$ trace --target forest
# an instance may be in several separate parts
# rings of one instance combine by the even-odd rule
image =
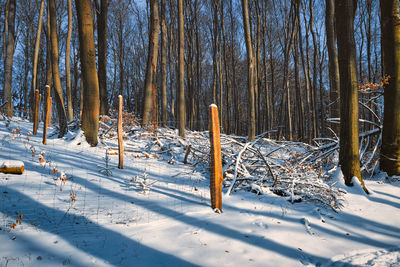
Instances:
[[[344,266],[400,266],[400,0],[0,0],[0,196],[0,266]]]
[[[143,127],[153,128],[159,126],[178,128],[180,136],[185,137],[185,130],[206,130],[208,126],[208,106],[213,103],[219,107],[221,133],[247,136],[249,141],[261,134],[280,140],[290,140],[311,143],[323,140],[340,140],[340,163],[347,185],[351,184],[353,175],[361,180],[360,153],[368,149],[380,162],[380,168],[390,175],[400,175],[400,31],[399,0],[355,0],[338,1],[294,0],[190,0],[149,0],[145,1],[123,0],[46,0],[6,0],[0,4],[0,27],[3,31],[0,54],[1,59],[0,92],[2,113],[32,120],[35,112],[35,90],[39,91],[42,103],[46,97],[46,85],[50,85],[53,102],[53,117],[58,123],[60,138],[68,131],[68,122],[79,119],[88,143],[96,147],[100,116],[115,113],[119,95],[123,96],[125,110],[137,117]]]

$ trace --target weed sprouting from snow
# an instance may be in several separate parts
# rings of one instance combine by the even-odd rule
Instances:
[[[158,181],[152,181],[149,179],[148,178],[147,170],[145,170],[143,174],[135,177],[135,178],[130,181],[136,183],[136,188],[141,189],[143,194],[149,194],[152,186],[153,185]]]
[[[77,194],[73,191],[75,190],[71,190],[70,195],[70,202],[72,206],[72,202],[73,204],[76,200]]]
[[[54,166],[53,171],[53,180],[57,182],[58,181],[60,181],[60,191],[63,191],[63,187],[66,183],[68,179],[67,175],[66,173],[62,171],[60,173]]]
[[[100,167],[100,168],[99,172],[107,176],[111,176],[112,174],[112,169],[114,169],[109,166],[109,162],[111,161],[111,157],[110,159],[108,149],[106,149],[104,160],[105,165],[104,166],[98,165],[96,166]]]

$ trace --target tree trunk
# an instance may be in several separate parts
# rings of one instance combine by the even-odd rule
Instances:
[[[159,25],[160,27],[158,0],[151,0],[150,5],[150,31],[148,51],[148,58],[147,62],[145,82],[144,95],[143,118],[142,125],[143,127],[147,126],[151,122],[153,106],[152,105],[152,86],[155,81],[155,77],[157,66],[158,49],[159,37]]]
[[[98,15],[97,27],[98,41],[98,78],[99,82],[100,102],[100,115],[104,115],[108,114],[109,106],[108,102],[107,79],[107,28],[108,10],[109,0],[101,0],[100,11]]]
[[[5,4],[4,17],[4,24],[2,40],[2,51],[4,58],[6,55],[6,43],[8,24],[8,18],[9,4],[10,0],[7,0]]]
[[[318,50],[318,46],[316,38],[316,34],[314,28],[314,13],[312,5],[312,0],[310,0],[309,3],[310,16],[309,27],[312,39],[313,45],[313,78],[311,94],[312,97],[311,102],[312,100],[311,105],[313,113],[314,123],[314,127],[315,137],[320,135],[320,127],[322,115],[321,111],[317,112],[318,108],[317,103],[318,105],[317,96],[317,82],[318,78],[317,66]],[[318,112],[321,115],[319,116],[318,117]]]
[[[178,118],[179,126],[178,124],[179,134],[181,137],[185,137],[185,103],[184,80],[184,24],[184,17],[183,0],[178,0],[178,31],[179,39],[178,44],[179,60],[178,77],[179,83],[177,96],[178,102]]]
[[[339,118],[339,91],[339,74],[338,57],[336,47],[335,17],[334,0],[326,0],[325,24],[326,34],[326,41],[328,52],[329,62],[328,66],[329,70],[329,77],[330,93],[329,91],[330,99],[330,117],[335,118]],[[334,127],[334,131],[335,129],[338,133],[339,127]]]
[[[167,105],[167,66],[166,62],[167,54],[167,37],[166,14],[166,2],[165,0],[161,0],[161,33],[162,37],[161,42],[161,91],[162,95],[161,104],[161,110],[162,116],[161,114],[162,123],[164,127],[167,127],[168,114]]]
[[[356,7],[357,7],[357,0],[351,0],[343,1],[335,0],[335,9],[336,27],[338,34],[337,38],[339,70],[340,76],[340,119],[341,123],[340,132],[340,145],[339,162],[341,166],[346,185],[351,186],[353,176],[357,177],[363,185],[360,169],[359,148],[358,104],[358,90],[356,59],[356,51],[353,26]]]
[[[61,82],[59,72],[59,61],[57,28],[56,13],[55,0],[48,0],[50,19],[50,28],[51,50],[52,73],[53,79],[55,100],[56,104],[59,123],[60,128],[59,137],[63,137],[67,131],[67,121],[63,98],[62,93]]]
[[[66,72],[66,83],[67,105],[67,113],[68,117],[67,117],[69,121],[73,120],[73,113],[72,94],[71,85],[70,64],[70,45],[71,41],[72,25],[72,13],[71,0],[67,0],[68,8],[68,28],[66,44],[65,64]]]
[[[6,110],[6,114],[11,117],[13,114],[12,91],[12,77],[13,59],[15,47],[14,48],[15,38],[15,22],[16,4],[16,0],[10,0],[8,4],[8,16],[7,18],[8,24],[5,53],[4,58],[5,58],[4,63],[4,102],[8,102],[5,106]]]
[[[255,120],[255,96],[254,90],[255,86],[254,67],[254,58],[252,48],[252,42],[249,22],[248,5],[248,0],[242,0],[241,2],[242,6],[242,10],[244,31],[246,44],[247,55],[248,71],[248,96],[249,100],[248,107],[249,111],[248,116],[248,140],[253,141],[255,137],[255,127],[256,129]]]
[[[384,74],[390,76],[388,84],[384,85],[384,117],[382,141],[382,146],[380,156],[380,165],[382,170],[386,172],[389,176],[396,175],[400,175],[400,27],[399,4],[399,0],[388,0],[384,1],[380,1],[382,44]]]
[[[46,72],[46,85],[49,85],[51,89],[52,85],[52,79],[53,81],[52,72],[51,52],[51,46],[50,27],[50,14],[49,7],[47,4],[46,28],[45,34],[46,32],[46,38]],[[32,99],[33,97],[33,91],[32,93]]]
[[[31,92],[32,97],[34,92],[37,88],[37,67],[38,63],[39,49],[41,37],[41,32],[43,24],[43,16],[45,0],[41,0],[39,15],[37,30],[36,37],[34,54],[33,63],[32,79]]]
[[[80,52],[83,86],[83,99],[82,126],[87,142],[92,146],[96,146],[98,141],[98,133],[99,111],[100,107],[98,78],[96,69],[95,52],[93,29],[93,23],[91,5],[91,0],[75,0],[77,12],[79,36]]]

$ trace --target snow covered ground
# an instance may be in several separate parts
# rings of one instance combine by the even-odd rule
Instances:
[[[208,266],[400,266],[400,178],[387,179],[381,174],[365,182],[372,195],[365,195],[359,187],[347,188],[339,181],[336,185],[347,191],[344,197],[343,207],[338,212],[309,202],[292,203],[268,190],[261,195],[241,191],[223,197],[223,214],[215,214],[209,206],[209,179],[206,171],[182,163],[180,159],[168,163],[161,155],[141,153],[145,142],[126,141],[126,145],[131,151],[125,153],[124,170],[117,169],[118,157],[113,149],[108,150],[109,163],[106,168],[106,147],[116,147],[116,141],[108,140],[94,148],[87,145],[79,131],[71,132],[62,139],[50,137],[46,146],[41,144],[42,123],[36,136],[29,135],[33,124],[15,117],[10,123],[0,119],[0,164],[7,160],[24,161],[25,170],[22,175],[0,174],[0,266],[189,266],[193,265]],[[340,172],[335,175],[340,180]]]

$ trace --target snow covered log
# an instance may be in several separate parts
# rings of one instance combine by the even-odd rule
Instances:
[[[21,161],[5,161],[0,164],[0,172],[4,173],[15,174],[22,174],[24,170],[24,163]]]

